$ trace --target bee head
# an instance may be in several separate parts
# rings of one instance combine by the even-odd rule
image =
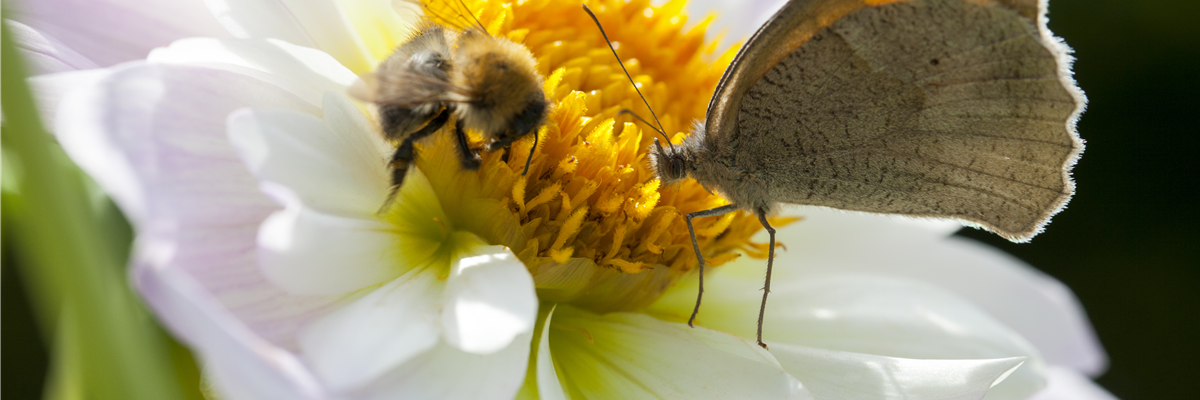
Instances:
[[[507,123],[503,130],[492,134],[495,139],[488,147],[488,151],[494,151],[507,146],[512,142],[529,134],[535,134],[537,129],[542,125],[549,108],[548,103],[541,92],[531,93],[524,103],[525,105],[521,110],[507,119]]]
[[[687,160],[684,153],[678,147],[672,146],[663,147],[656,137],[653,146],[650,152],[651,167],[655,170],[659,178],[663,184],[669,185],[682,180],[687,177]]]
[[[536,70],[536,62],[525,47],[504,38],[496,38],[479,34],[459,40],[457,64],[459,68],[456,82],[460,87],[469,88],[468,100],[456,107],[456,112],[467,128],[476,130],[492,141],[489,150],[501,148],[526,135],[534,132],[542,125],[548,112],[549,104],[542,89],[542,82]]]
[[[526,107],[512,118],[507,136],[514,138],[519,138],[535,132],[543,123],[549,110],[549,105],[544,95],[540,90],[529,95],[526,101]]]

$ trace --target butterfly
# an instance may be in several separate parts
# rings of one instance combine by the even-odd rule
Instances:
[[[758,324],[758,344],[763,346],[762,327],[773,264],[776,231],[766,219],[784,204],[802,204],[873,213],[956,219],[990,231],[1015,242],[1025,242],[1038,233],[1075,193],[1070,173],[1084,146],[1074,126],[1087,101],[1071,77],[1069,49],[1046,28],[1045,3],[1037,0],[790,0],[762,26],[736,56],[717,86],[704,118],[679,145],[655,141],[650,150],[651,165],[664,185],[690,178],[727,199],[731,204],[685,215],[699,263],[700,288],[689,325],[696,319],[702,297],[704,264],[691,220],[741,210],[753,212],[770,235],[766,279]]]

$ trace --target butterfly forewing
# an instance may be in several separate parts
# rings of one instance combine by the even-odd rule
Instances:
[[[772,19],[742,53],[754,56],[753,61],[778,58],[774,66],[734,66],[723,80],[709,112],[708,148],[726,161],[737,182],[720,185],[735,204],[796,203],[880,213],[956,218],[977,224],[1018,242],[1032,237],[1074,192],[1068,172],[1082,146],[1072,126],[1083,101],[1059,69],[1066,56],[1040,34],[1036,23],[1024,15],[1029,7],[1012,9],[999,2],[936,0],[906,1],[846,11],[839,0],[789,3],[793,12],[845,12],[844,16],[817,30],[821,17]],[[800,43],[784,55],[754,41],[773,29],[777,46]],[[777,32],[783,24],[791,29],[787,36]]]

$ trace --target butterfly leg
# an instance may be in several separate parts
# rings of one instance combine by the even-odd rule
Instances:
[[[457,121],[455,125],[455,135],[460,153],[461,164],[464,169],[471,170],[475,170],[479,168],[481,164],[481,160],[478,154],[474,153],[470,148],[466,133],[463,129],[461,121]]]
[[[763,296],[761,304],[757,327],[757,343],[766,350],[768,347],[762,340],[762,331],[767,297],[770,292],[770,287],[773,263],[775,244],[775,236],[776,230],[768,223],[766,215],[763,210],[758,210],[756,213],[760,222],[769,234],[769,239],[768,260],[764,285],[763,290]]]
[[[693,326],[693,322],[697,315],[699,310],[703,294],[703,278],[705,261],[702,255],[697,241],[692,222],[692,218],[722,215],[739,209],[736,206],[731,204],[712,209],[694,212],[686,215],[686,221],[692,243],[698,262],[699,289],[695,306],[693,312],[688,321],[688,326]]]
[[[391,170],[391,188],[387,198],[380,210],[380,212],[384,211],[391,203],[397,193],[403,182],[407,173],[408,166],[415,157],[415,153],[414,142],[431,134],[439,130],[448,122],[450,115],[449,110],[443,110],[440,114],[419,130],[406,137],[397,148],[389,163]]]

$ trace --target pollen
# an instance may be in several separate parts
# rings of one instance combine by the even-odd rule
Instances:
[[[621,70],[597,28],[576,1],[526,0],[513,3],[465,0],[465,5],[491,34],[526,46],[534,55],[552,109],[543,127],[537,132],[538,142],[527,175],[521,176],[534,142],[533,134],[513,143],[509,149],[482,154],[484,164],[476,171],[460,170],[450,135],[439,135],[421,145],[416,164],[428,177],[455,229],[470,229],[485,240],[510,247],[532,273],[541,301],[564,302],[601,312],[638,310],[647,306],[676,281],[698,267],[683,215],[726,205],[725,199],[709,193],[692,179],[668,187],[661,184],[648,164],[648,150],[656,132],[635,124],[630,116],[617,114],[626,109],[648,118],[651,114]],[[609,35],[619,56],[675,143],[680,143],[692,121],[703,119],[708,102],[724,70],[736,53],[736,47],[722,50],[705,37],[712,15],[689,27],[683,1],[674,0],[655,7],[646,0],[588,1]],[[752,214],[740,212],[693,220],[697,237],[708,266],[718,266],[744,254],[765,259],[767,244],[751,242],[750,237],[762,228]],[[431,13],[450,14],[458,2],[436,1],[426,4]],[[790,222],[777,218],[776,226]]]

